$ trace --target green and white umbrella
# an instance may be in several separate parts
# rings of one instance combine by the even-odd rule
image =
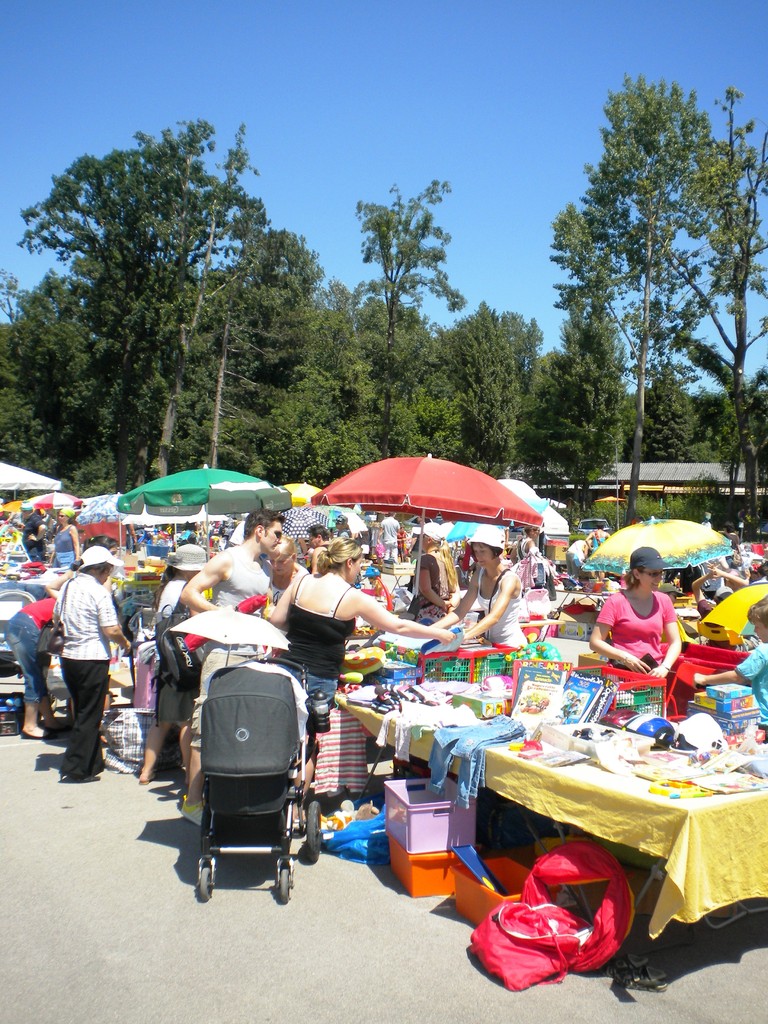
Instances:
[[[264,480],[233,471],[204,468],[174,474],[150,481],[122,495],[117,502],[119,512],[139,514],[144,510],[158,516],[192,516],[204,509],[211,515],[241,514],[260,509],[283,511],[291,508],[291,494],[287,489],[275,486]]]

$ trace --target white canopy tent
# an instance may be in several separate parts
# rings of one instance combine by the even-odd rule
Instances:
[[[552,507],[548,499],[542,498],[524,481],[506,478],[498,481],[526,502],[537,511],[541,512],[543,516],[543,530],[548,539],[569,539],[570,527],[566,519]]]
[[[40,491],[44,492],[60,490],[62,486],[61,481],[8,464],[0,462],[0,492],[13,491]]]

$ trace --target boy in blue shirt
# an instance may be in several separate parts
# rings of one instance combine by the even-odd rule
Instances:
[[[750,607],[748,613],[748,620],[754,627],[755,632],[761,644],[751,652],[748,657],[732,670],[709,675],[696,673],[693,678],[694,686],[699,687],[724,683],[738,683],[751,685],[760,713],[761,728],[768,729],[768,596]]]

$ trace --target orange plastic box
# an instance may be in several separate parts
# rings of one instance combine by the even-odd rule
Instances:
[[[410,854],[390,835],[389,840],[391,866],[394,874],[412,897],[443,896],[453,896],[455,885],[453,868],[459,861],[451,851],[422,854]]]
[[[456,911],[474,925],[479,925],[499,904],[507,902],[519,902],[523,884],[531,869],[509,858],[503,857],[484,857],[487,865],[509,894],[505,896],[484,886],[462,863],[458,862],[453,869],[455,884]]]

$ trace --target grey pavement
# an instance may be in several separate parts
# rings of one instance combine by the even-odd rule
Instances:
[[[650,951],[652,964],[667,971],[671,984],[665,993],[632,992],[615,988],[601,975],[569,975],[563,983],[512,994],[488,977],[467,953],[472,926],[457,916],[452,898],[410,899],[388,868],[371,869],[323,854],[315,866],[298,864],[292,901],[284,907],[274,899],[272,866],[256,857],[221,857],[213,900],[204,905],[195,898],[198,831],[177,813],[182,774],[170,772],[145,789],[132,777],[107,772],[97,784],[74,786],[57,783],[64,741],[36,742],[5,736],[0,739],[0,850],[6,881],[0,889],[0,918],[3,922],[0,1021],[10,1024],[81,1024],[220,1021],[229,1024],[306,1020],[360,1024],[384,1021],[471,1024],[492,1020],[542,1020],[617,1024],[754,1022],[762,1020],[768,915],[754,915],[716,933],[703,922],[691,927],[673,923],[655,944],[647,938],[647,916],[638,916],[627,949]],[[19,687],[15,681],[3,680],[2,692]],[[744,836],[744,843],[761,841],[761,837]]]

